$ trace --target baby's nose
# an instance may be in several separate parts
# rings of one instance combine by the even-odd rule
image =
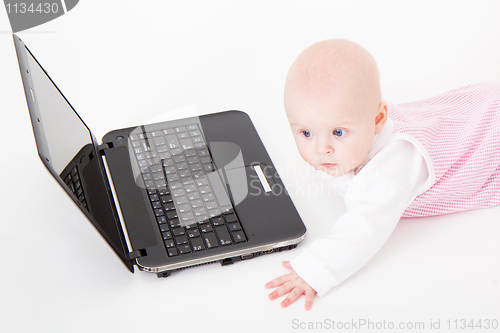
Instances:
[[[334,148],[333,147],[328,140],[318,140],[316,147],[316,152],[319,154],[330,154],[334,152]]]

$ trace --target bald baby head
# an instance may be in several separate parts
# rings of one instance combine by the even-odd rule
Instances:
[[[371,54],[354,42],[341,39],[331,39],[318,42],[305,49],[297,58],[292,65],[287,76],[285,86],[285,104],[291,96],[299,91],[303,94],[312,98],[334,98],[338,100],[361,99],[371,104],[381,102],[380,82],[377,64]]]

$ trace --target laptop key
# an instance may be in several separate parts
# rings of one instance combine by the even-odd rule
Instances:
[[[180,147],[177,137],[174,135],[166,135],[165,138],[168,148],[173,149]]]
[[[184,235],[185,233],[185,232],[184,228],[180,227],[176,227],[178,228],[173,229],[173,235],[177,237],[178,236]]]
[[[182,154],[182,149],[180,148],[174,148],[176,149],[171,149],[170,152],[172,156],[174,156]]]
[[[216,209],[217,207],[217,203],[216,205],[215,201],[207,201],[209,202],[205,202],[205,205],[208,210]]]
[[[176,171],[174,165],[173,167],[173,163],[172,161],[172,165],[168,166],[169,165],[165,165],[166,164],[168,164],[168,162],[166,163],[164,161],[164,164],[164,166],[162,171],[167,175],[174,174]]]
[[[194,164],[199,162],[199,158],[196,156],[191,156],[187,158],[188,165],[189,164]]]
[[[201,238],[193,238],[195,239],[191,239],[191,244],[194,252],[198,251],[206,249],[205,248],[203,241]]]
[[[203,201],[208,202],[206,201],[214,200],[214,196],[213,193],[208,193],[206,194],[202,194],[202,197]]]
[[[181,147],[185,150],[193,149],[193,144],[189,138],[183,138],[180,141]],[[187,137],[187,133],[186,136]]]
[[[246,240],[246,238],[243,232],[244,231],[239,230],[232,233],[233,238],[235,243],[245,242]]]
[[[164,203],[171,203],[173,201],[172,196],[168,194],[169,195],[160,196],[160,198],[163,204]]]
[[[219,226],[224,224],[224,221],[222,217],[214,217],[216,218],[211,218],[210,220],[214,226]]]
[[[157,172],[161,172],[163,171],[163,167],[158,164],[154,164],[156,165],[151,165],[150,167],[150,171],[153,173]]]
[[[185,244],[185,245],[178,246],[179,253],[181,254],[192,253],[191,248],[189,244]]]
[[[193,209],[195,216],[200,217],[202,217],[206,216],[206,210],[202,207],[198,207]],[[203,220],[205,218],[202,218],[202,219]]]
[[[194,220],[190,220],[192,221],[188,221],[184,222],[184,227],[187,231],[189,229],[193,229],[197,228],[197,222],[196,224]]]
[[[181,225],[180,221],[176,218],[176,219],[169,220],[168,223],[170,226],[170,228],[174,228],[182,226]]]
[[[221,214],[221,213],[219,209],[211,209],[213,210],[209,210],[208,213],[210,217],[214,217],[222,215]]]
[[[66,184],[70,184],[69,183],[71,180],[71,174],[69,174],[65,177],[64,181]]]
[[[237,222],[231,222],[233,223],[228,223],[227,225],[230,231],[236,231],[241,230],[241,225]]]
[[[167,188],[163,188],[165,189],[158,190],[160,196],[169,195],[170,193],[169,189]]]
[[[207,149],[205,148],[203,149],[201,149],[197,150],[197,152],[198,156],[202,157],[205,156],[209,156],[209,153]]]
[[[203,156],[205,157],[201,157],[200,160],[202,164],[206,164],[211,162],[211,158],[208,156]]]
[[[237,220],[236,215],[233,213],[231,214],[229,214],[225,215],[225,220],[229,223],[238,221]]]
[[[191,165],[190,166],[191,171],[195,172],[196,171],[202,170],[202,167],[200,163],[195,163]]]
[[[220,241],[220,244],[224,246],[224,245],[228,245],[232,244],[231,238],[227,229],[226,226],[217,226],[213,228],[215,229]]]
[[[170,211],[175,209],[175,206],[173,202],[168,202],[163,204],[163,208],[167,211]]]
[[[200,226],[199,226],[202,233],[205,233],[213,231],[212,225],[209,223],[205,224],[200,224]]]
[[[196,195],[191,195],[193,196],[188,195],[188,198],[191,200],[190,203],[192,207],[193,208],[197,208],[202,207],[202,201],[200,199],[196,199],[196,197],[199,197],[195,191]]]
[[[156,137],[153,139],[155,146],[163,146],[167,143],[166,142],[164,138],[160,136],[161,137]]]
[[[203,164],[203,170],[207,172],[211,172],[215,170],[215,169],[212,163],[207,163],[209,164]]]
[[[201,134],[201,132],[197,130],[191,130],[189,133],[190,136],[200,136]]]
[[[193,238],[201,236],[200,235],[200,231],[196,228],[191,229],[187,230],[187,234],[189,238]]]
[[[176,197],[175,199],[175,203],[178,205],[180,205],[188,203],[188,198],[185,196],[179,196],[181,197]]]
[[[178,217],[177,212],[174,210],[169,210],[171,211],[167,211],[167,218],[170,220],[174,219]]]
[[[180,177],[181,179],[182,177],[182,182],[185,183],[183,182],[188,182],[191,178],[191,174],[189,170],[182,170],[178,173]],[[188,177],[190,178],[187,178]]]
[[[173,157],[173,161],[176,163],[180,163],[185,161],[185,159],[183,155],[178,155]]]
[[[170,163],[174,163],[168,158],[170,157],[170,153],[167,151],[162,151],[160,152],[161,149],[158,149],[159,152],[158,155],[160,159],[160,160],[164,166],[168,166],[173,164]]]
[[[218,247],[217,239],[214,233],[212,232],[204,234],[204,238],[207,250],[208,249]]]
[[[196,151],[193,149],[189,150],[186,150],[184,153],[186,157],[196,156]]]
[[[206,194],[211,193],[211,190],[209,186],[208,185],[206,186],[200,186],[199,188],[199,192],[202,194]]]
[[[181,245],[189,243],[188,242],[188,240],[186,235],[180,235],[182,236],[175,237],[175,242],[176,240],[177,245]]]
[[[168,254],[170,257],[175,256],[179,255],[178,254],[178,252],[176,248],[175,247],[171,247],[167,249]]]
[[[195,182],[197,186],[201,186],[208,185],[208,181],[206,177],[199,177]]]

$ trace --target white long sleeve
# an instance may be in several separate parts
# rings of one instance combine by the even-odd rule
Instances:
[[[404,140],[394,140],[377,152],[357,175],[353,176],[348,185],[345,195],[346,212],[334,223],[329,236],[323,239],[316,240],[303,250],[298,257],[290,261],[292,267],[299,276],[304,280],[321,296],[356,272],[371,259],[386,241],[394,229],[402,214],[415,198],[430,187],[428,166],[421,152],[411,142]]]

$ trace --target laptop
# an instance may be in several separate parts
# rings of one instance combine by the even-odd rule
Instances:
[[[141,271],[156,273],[158,277],[167,277],[176,271],[195,266],[217,262],[224,265],[294,248],[306,236],[306,229],[248,115],[241,111],[228,111],[110,131],[99,143],[87,126],[20,38],[14,33],[13,37],[39,157],[48,170],[107,242],[128,269],[133,273],[135,265]]]

